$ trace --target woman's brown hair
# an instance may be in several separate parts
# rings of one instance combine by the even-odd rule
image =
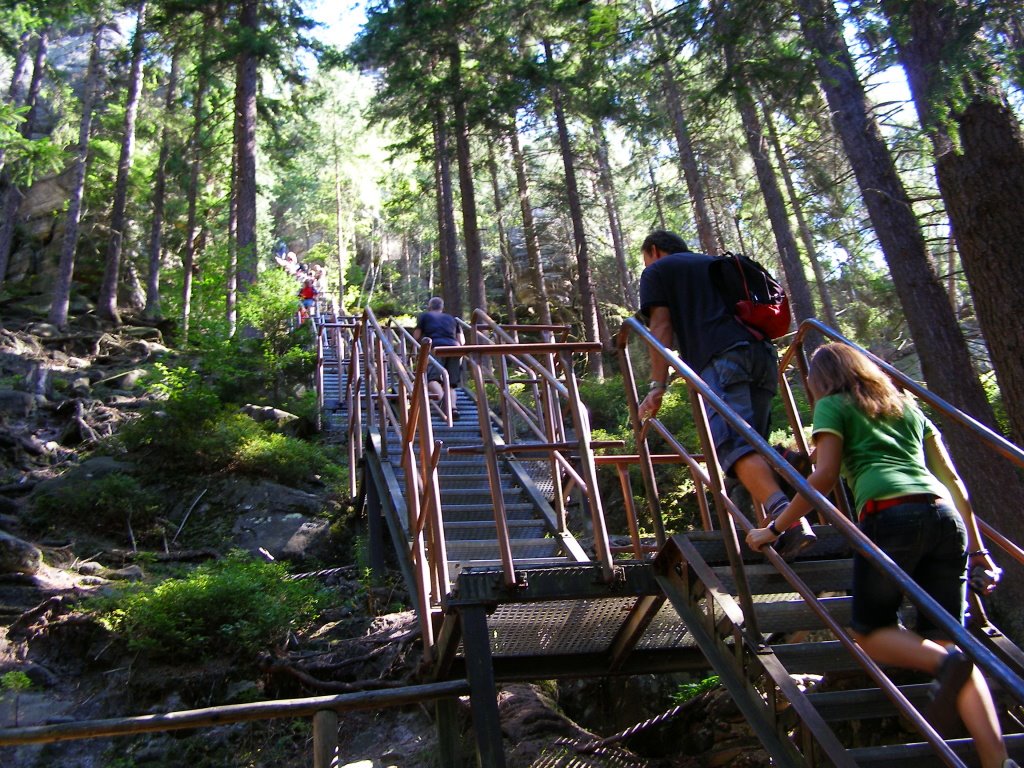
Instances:
[[[818,348],[811,361],[808,383],[816,398],[838,393],[847,393],[857,407],[870,417],[884,416],[895,417],[903,413],[905,402],[904,397],[884,372],[864,354],[846,344],[830,343]]]

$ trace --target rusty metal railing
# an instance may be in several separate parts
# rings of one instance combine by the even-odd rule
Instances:
[[[646,435],[653,430],[671,446],[680,460],[688,464],[696,485],[698,500],[710,493],[714,502],[743,615],[743,639],[754,653],[765,648],[756,626],[752,600],[738,547],[737,528],[744,533],[755,525],[729,500],[722,487],[721,469],[709,437],[706,408],[710,406],[762,455],[777,473],[811,502],[823,521],[832,525],[849,543],[853,550],[868,558],[903,591],[906,596],[1019,703],[1024,703],[1024,680],[942,608],[854,525],[846,508],[841,510],[815,489],[758,434],[730,409],[680,358],[657,341],[637,319],[627,319],[619,333],[618,344],[630,414],[637,437],[638,459],[647,489],[651,516],[660,521],[659,495]],[[704,454],[702,470],[696,456],[688,453],[657,418],[640,422],[637,395],[628,348],[629,339],[636,336],[655,354],[661,355],[687,387]],[[946,766],[965,765],[893,682],[857,644],[808,587],[772,548],[765,548],[766,557],[885,694],[901,714],[913,723]],[[867,353],[904,387],[948,416],[965,424],[997,452],[1024,467],[1024,452],[934,395],[875,356]],[[803,435],[792,391],[785,376],[786,368],[795,363],[806,380],[807,363],[802,351],[803,338],[811,331],[864,350],[816,320],[804,321],[780,364],[780,383],[798,442]],[[979,519],[979,524],[988,539],[1019,560],[1021,549]]]
[[[429,339],[419,345],[415,367],[396,348],[397,335],[394,329],[382,327],[368,307],[362,318],[362,351],[365,369],[362,390],[373,422],[383,437],[391,434],[397,437],[405,483],[406,527],[410,539],[409,550],[414,576],[425,661],[429,661],[434,645],[433,613],[450,589],[437,471],[442,445],[434,441],[426,388],[426,363],[431,350]],[[382,442],[382,450],[388,452],[387,439]]]
[[[511,455],[537,453],[548,455],[551,462],[559,533],[566,534],[563,477],[569,477],[585,497],[591,513],[595,553],[604,578],[609,581],[613,580],[614,569],[597,481],[589,417],[581,399],[572,359],[572,354],[599,351],[598,343],[558,341],[523,342],[478,309],[469,328],[471,343],[461,347],[438,347],[433,352],[436,357],[461,356],[469,368],[477,398],[481,445],[459,450],[483,454],[489,482],[504,582],[510,587],[518,583],[497,464],[499,454]],[[515,397],[509,385],[513,380],[528,385],[534,393],[532,407]],[[500,446],[495,443],[491,427],[491,413],[500,414],[505,442]],[[521,417],[532,440],[521,440],[511,422],[513,414]],[[498,401],[493,407],[487,400],[488,383],[493,386]],[[568,414],[569,426],[563,422],[563,404]]]
[[[349,317],[338,318],[335,314],[334,319],[320,322],[317,326],[316,366],[315,379],[318,403],[318,418],[322,418],[326,404],[324,399],[325,377],[329,374],[338,377],[338,403],[334,404],[337,409],[345,408],[350,415],[349,430],[344,441],[349,450],[349,488],[350,498],[357,494],[355,467],[357,458],[361,453],[361,437],[357,438],[356,444],[352,442],[353,433],[359,436],[361,419],[356,408],[360,406],[355,401],[353,386],[357,387],[360,374],[360,357],[356,338],[362,325],[357,318]],[[328,348],[333,350],[332,370],[328,370]],[[342,390],[342,382],[346,382],[346,388]]]

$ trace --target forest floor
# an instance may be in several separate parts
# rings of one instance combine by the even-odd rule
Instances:
[[[29,304],[0,305],[0,673],[25,672],[32,684],[24,691],[0,688],[0,727],[7,728],[171,712],[226,704],[397,687],[418,682],[419,630],[398,577],[371,585],[356,563],[359,516],[321,483],[291,489],[269,480],[225,474],[164,481],[159,490],[172,502],[162,546],[137,547],[129,520],[127,535],[98,534],[93,521],[67,522],[58,529],[40,527],[31,510],[36,495],[61,484],[76,489],[109,473],[155,474],[143,455],[110,455],[96,449],[152,399],[138,384],[149,364],[172,355],[158,328],[141,325],[106,326],[80,306],[67,332],[47,325]],[[314,624],[253,666],[220,659],[171,666],[149,663],[83,608],[83,602],[127,582],[161,580],[239,548],[288,561],[332,590],[338,601]],[[653,677],[506,685],[499,694],[508,768],[608,766],[659,768],[702,765],[767,765],[764,753],[722,690],[703,694],[670,724],[595,749],[600,738],[668,709],[679,678]],[[0,748],[0,766],[84,768],[259,766],[284,768],[312,765],[310,722],[276,719],[184,731]],[[342,715],[339,768],[440,768],[433,706],[420,705]],[[461,700],[458,709],[467,765],[473,764],[473,740],[468,700]],[[230,519],[212,522],[218,510]]]

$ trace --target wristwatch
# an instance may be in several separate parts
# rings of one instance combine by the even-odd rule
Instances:
[[[668,387],[665,382],[656,380],[651,380],[649,383],[649,391],[652,392],[660,390],[664,390]]]

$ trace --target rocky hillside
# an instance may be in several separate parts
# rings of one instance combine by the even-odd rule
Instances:
[[[356,512],[324,482],[297,469],[294,483],[228,470],[184,474],[170,470],[144,451],[131,452],[114,437],[159,401],[142,383],[155,362],[180,362],[158,328],[147,326],[106,327],[80,305],[68,330],[62,332],[38,320],[31,307],[7,305],[0,334],[0,724],[4,728],[177,711],[223,704],[394,687],[417,682],[418,629],[402,586],[395,576],[372,584],[358,565],[359,527]],[[653,678],[510,686],[501,691],[501,708],[510,766],[607,766],[760,765],[765,759],[725,695],[711,691],[689,705],[669,725],[645,731],[628,743],[651,757],[627,749],[625,738],[600,739],[666,709],[678,680]],[[288,562],[290,572],[325,585],[333,599],[318,619],[250,662],[219,655],[170,663],[152,660],[96,616],[92,601],[131,584],[153,584],[225,557],[231,550],[244,550],[261,561]],[[309,722],[284,720],[236,724],[192,731],[0,748],[0,764],[29,768],[60,764],[67,768],[206,766],[309,766],[311,759]],[[342,765],[363,768],[426,768],[437,765],[432,707],[419,706],[342,717]],[[295,420],[264,402],[238,409],[295,433]],[[160,497],[159,511],[150,521],[131,514],[137,493]],[[84,515],[70,512],[100,486],[121,489]],[[472,735],[467,701],[460,706],[468,764],[472,764]]]

